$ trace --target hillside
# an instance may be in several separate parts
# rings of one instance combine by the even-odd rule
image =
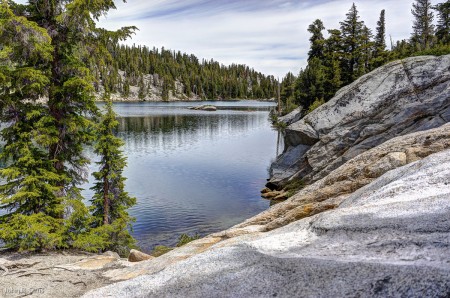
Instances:
[[[208,61],[204,60],[200,61],[195,55],[168,50],[135,46],[127,46],[115,44],[108,47],[112,57],[105,66],[93,65],[93,71],[98,83],[95,87],[100,100],[106,92],[114,100],[129,100],[164,101],[187,100],[202,100],[206,99],[215,100],[240,99],[268,99],[275,98],[278,84],[274,77],[265,75],[245,65],[233,64],[228,67],[213,60]]]

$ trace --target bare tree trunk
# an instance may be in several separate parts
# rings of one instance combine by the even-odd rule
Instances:
[[[109,182],[107,178],[108,177],[104,177],[103,186],[104,188],[103,192],[104,192],[103,196],[104,212],[103,224],[106,225],[110,224],[109,223],[109,209],[110,205],[109,194]]]

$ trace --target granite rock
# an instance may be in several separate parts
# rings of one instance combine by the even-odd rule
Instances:
[[[450,55],[437,57],[431,56],[415,57],[393,62],[377,69],[338,91],[334,98],[300,120],[287,127],[285,131],[285,151],[272,166],[272,177],[267,186],[274,189],[280,189],[294,176],[312,182],[324,177],[329,173],[354,157],[395,137],[438,127],[450,121]],[[311,147],[305,151],[305,146]]]

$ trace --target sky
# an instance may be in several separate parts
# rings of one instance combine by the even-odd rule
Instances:
[[[339,29],[339,21],[343,21],[353,2],[355,2],[361,18],[374,32],[382,9],[386,10],[387,45],[391,36],[393,41],[409,38],[412,30],[412,18],[411,11],[413,0],[360,0],[356,1],[336,0],[149,0],[128,0],[126,4],[116,0],[117,10],[112,11],[100,21],[100,26],[111,30],[130,25],[138,26],[139,30],[126,44],[132,44],[169,49],[193,54],[200,59],[213,59],[226,65],[233,63],[245,64],[265,74],[274,76],[281,79],[289,71],[296,74],[306,65],[306,59],[309,48],[309,37],[308,26],[316,19],[321,19],[327,29]],[[433,0],[431,4],[436,4],[444,0]]]

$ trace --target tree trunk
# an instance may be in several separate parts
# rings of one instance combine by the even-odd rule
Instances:
[[[109,182],[107,178],[108,177],[104,177],[103,184],[103,206],[104,212],[103,223],[104,225],[108,225],[110,223],[109,220],[109,209],[110,205],[109,194]]]

